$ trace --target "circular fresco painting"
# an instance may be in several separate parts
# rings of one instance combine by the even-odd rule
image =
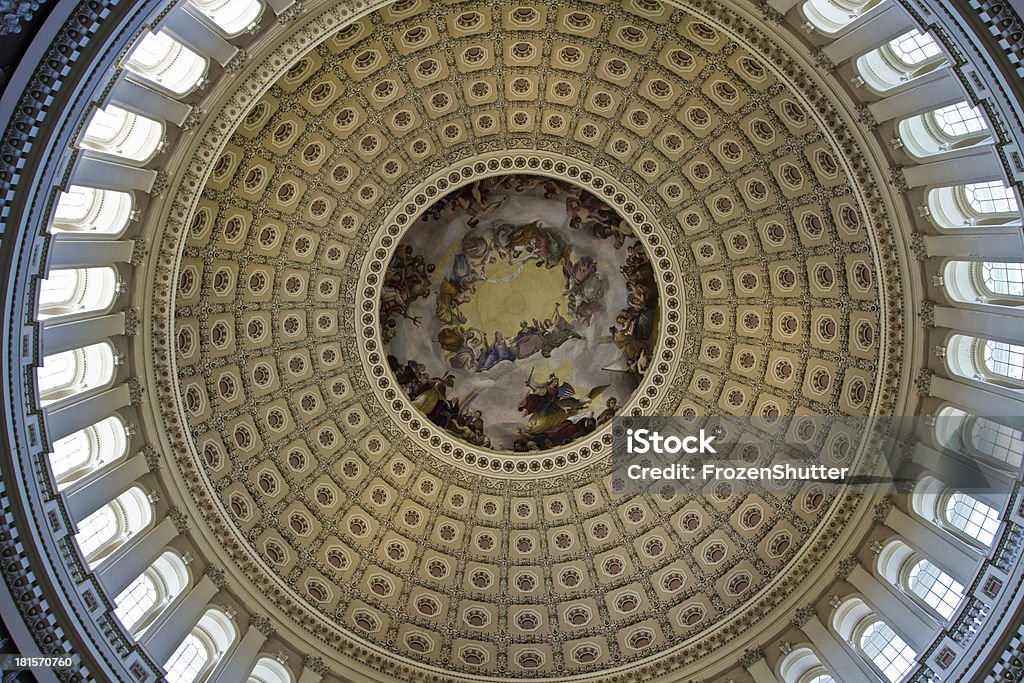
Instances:
[[[439,199],[403,237],[388,267],[381,299],[380,318],[390,368],[415,408],[435,424],[471,445],[498,450],[537,451],[564,445],[590,433],[612,418],[631,396],[647,368],[658,332],[658,295],[651,264],[627,222],[599,198],[573,185],[538,176],[508,175],[475,182]]]

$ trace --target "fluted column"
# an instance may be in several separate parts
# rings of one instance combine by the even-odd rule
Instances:
[[[65,492],[67,512],[77,524],[129,488],[137,479],[149,471],[145,456],[140,453],[123,462],[101,469],[74,482]]]
[[[916,605],[911,605],[908,597],[898,594],[897,589],[884,585],[858,563],[847,580],[870,601],[876,614],[890,625],[918,653],[923,652],[931,641],[936,629],[934,624],[925,619]]]
[[[977,570],[981,558],[976,554],[968,550],[962,543],[954,541],[951,536],[893,507],[886,516],[885,524],[896,532],[912,546],[921,552],[932,562],[963,585],[969,585]]]
[[[171,519],[166,517],[153,528],[133,538],[109,557],[95,573],[109,595],[117,596],[149,567],[157,559],[167,546],[178,534],[178,529]]]
[[[112,337],[125,334],[125,313],[119,312],[112,314],[67,322],[48,320],[43,321],[42,338],[42,347],[44,356],[91,345]]]
[[[308,655],[303,659],[303,667],[297,683],[319,683],[326,672],[326,667],[322,659],[316,656]]]
[[[208,683],[235,683],[246,680],[261,655],[260,651],[268,636],[251,622],[246,631],[230,655],[208,680]]]
[[[821,657],[824,665],[837,680],[846,683],[852,683],[857,681],[872,680],[867,674],[867,669],[860,664],[832,633],[821,622],[815,615],[799,627],[807,636]]]
[[[918,443],[915,449],[913,458],[914,462],[941,481],[956,484],[955,488],[961,490],[991,507],[998,509],[1004,504],[1011,488],[1010,482],[993,469],[966,455],[968,461],[937,450],[922,443]]]
[[[130,262],[133,253],[134,241],[127,240],[76,239],[62,235],[52,241],[47,260],[48,268],[84,268],[107,265],[120,262]]]
[[[99,422],[112,415],[120,408],[131,405],[131,393],[127,385],[120,385],[107,390],[70,403],[48,408],[44,411],[47,437],[51,443]]]
[[[158,173],[152,169],[134,167],[108,159],[100,158],[89,151],[83,151],[76,161],[71,174],[71,184],[99,189],[129,192],[134,190],[145,193],[151,192]]]
[[[1024,401],[1007,395],[1001,392],[994,392],[987,386],[981,386],[953,379],[935,376],[931,377],[929,395],[957,404],[970,407],[971,411],[980,415],[989,415],[1007,418],[1019,418],[1024,417]],[[1013,390],[1005,389],[1007,393]]]
[[[960,332],[983,338],[1018,343],[1024,342],[1024,325],[1019,317],[988,312],[956,308],[936,306],[934,310],[936,327],[943,327]]]
[[[148,651],[154,660],[162,664],[166,663],[170,657],[188,634],[196,625],[208,607],[210,602],[219,590],[209,575],[204,575],[173,610],[160,617],[143,635],[139,641]]]
[[[895,3],[887,3],[885,7],[876,13],[867,13],[853,23],[857,25],[847,29],[843,36],[823,48],[824,54],[835,64],[839,64],[870,51],[914,28],[916,24],[903,8]]]
[[[992,145],[984,145],[970,148],[919,164],[903,167],[903,173],[909,187],[942,186],[984,182],[1002,179],[1003,172]]]
[[[778,679],[774,674],[764,658],[760,657],[745,668],[748,670],[755,683],[779,683]]]
[[[225,65],[237,54],[238,50],[221,36],[207,21],[182,7],[181,11],[176,11],[169,13],[161,27],[170,36],[193,51],[211,58],[220,64]]]
[[[110,95],[110,102],[128,111],[150,118],[161,119],[176,126],[181,127],[191,111],[192,107],[136,82],[127,77],[118,81],[112,89]]]
[[[967,235],[928,235],[924,237],[926,255],[930,257],[949,256],[968,261],[1019,261],[1024,259],[1024,241],[1022,241],[1019,229],[1015,229],[1011,232],[1006,234]]]
[[[962,88],[954,73],[947,67],[942,67],[914,79],[902,87],[898,86],[889,94],[882,99],[868,104],[868,108],[879,123],[895,119],[901,119],[928,112],[963,101],[964,97]]]

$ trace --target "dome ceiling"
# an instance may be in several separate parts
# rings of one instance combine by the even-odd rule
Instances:
[[[575,441],[609,421],[632,394],[650,362],[658,320],[658,289],[649,259],[624,219],[590,192],[541,176],[511,175],[477,181],[437,201],[406,234],[388,266],[381,298],[380,321],[390,369],[417,412],[453,435],[476,446],[519,451],[543,450]]]
[[[836,108],[778,45],[722,5],[686,11],[658,2],[493,5],[400,0],[355,22],[327,13],[252,73],[210,125],[168,219],[152,290],[170,323],[155,325],[157,391],[166,398],[163,418],[187,487],[237,573],[323,647],[365,660],[368,652],[428,664],[455,675],[565,676],[631,665],[677,668],[709,655],[755,625],[805,585],[812,562],[838,550],[821,529],[848,523],[857,503],[824,495],[812,482],[748,497],[720,485],[703,497],[618,495],[607,463],[612,427],[600,414],[683,415],[893,414],[902,336],[887,303],[900,296],[891,237],[873,177]],[[543,401],[548,381],[571,386],[558,421],[519,404]],[[781,443],[770,428],[749,438],[749,461],[771,460]],[[438,415],[453,394],[461,400],[454,417]],[[639,286],[630,268],[649,268]]]

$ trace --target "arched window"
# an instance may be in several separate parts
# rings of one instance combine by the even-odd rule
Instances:
[[[1018,201],[1012,188],[998,181],[932,189],[928,194],[927,204],[928,214],[939,228],[961,228],[986,227],[1019,224],[1021,219]]]
[[[962,492],[953,492],[944,503],[942,510],[944,522],[962,532],[965,537],[976,540],[980,545],[991,546],[1000,525],[999,513],[993,508]]]
[[[963,189],[965,197],[971,209],[980,214],[1000,214],[1015,213],[1019,211],[1019,206],[1015,194],[1011,188],[998,181],[968,184]]]
[[[116,608],[115,613],[127,630],[137,637],[148,627],[157,616],[181,594],[188,585],[189,577],[187,568],[181,557],[171,551],[165,552],[115,599]]]
[[[247,683],[293,683],[293,676],[278,660],[265,656],[258,660],[253,670],[247,679]]]
[[[73,185],[60,194],[50,228],[51,232],[88,232],[117,235],[124,231],[128,223],[133,217],[133,202],[130,194],[118,191],[97,189],[81,186]]]
[[[115,356],[113,347],[107,341],[81,348],[62,352],[45,357],[43,364],[37,371],[37,381],[41,406],[90,390],[104,386],[113,380],[115,367]]]
[[[1002,306],[1019,306],[1024,304],[1024,263],[952,261],[946,265],[943,276],[944,285],[949,295],[955,300],[965,302],[974,302]]]
[[[865,85],[879,93],[883,93],[901,84],[929,73],[947,61],[939,46],[929,34],[920,32],[915,29],[896,38],[884,45],[858,58],[856,68]]]
[[[263,10],[262,4],[257,0],[189,0],[191,4],[208,17],[223,30],[226,35],[230,37],[246,31],[257,22]]]
[[[39,282],[39,301],[37,318],[41,320],[53,317],[95,311],[103,311],[111,306],[118,291],[118,279],[116,271],[110,266],[79,269],[58,269],[50,271],[45,279]]]
[[[220,609],[212,608],[207,610],[198,623],[170,657],[164,666],[168,683],[193,683],[210,671],[225,654],[235,640],[237,632],[231,620]]]
[[[75,539],[83,556],[91,567],[96,566],[113,551],[149,525],[152,519],[152,504],[140,487],[132,487],[79,523]]]
[[[913,649],[886,623],[878,617],[864,601],[858,597],[849,597],[840,604],[833,615],[833,627],[843,640],[851,644],[854,648],[883,679],[896,683],[913,668],[917,656]]]
[[[794,648],[782,659],[779,665],[779,672],[781,680],[785,683],[836,683],[817,656],[808,646]]]
[[[186,47],[163,32],[157,33],[146,32],[125,63],[126,68],[150,82],[163,87],[176,95],[184,95],[196,87],[203,79],[207,70],[207,60]]]
[[[109,105],[105,108],[96,110],[85,130],[81,143],[86,148],[107,153],[137,162],[146,163],[159,151],[162,145],[164,130],[162,123],[125,110],[115,105]]]
[[[952,372],[961,376],[1015,389],[1024,388],[1024,346],[985,339],[981,339],[960,334],[953,334],[947,343],[946,352],[947,365]]]
[[[889,51],[893,57],[906,67],[914,67],[942,53],[939,46],[931,36],[914,29],[890,41],[887,45]]]
[[[866,627],[860,635],[858,642],[860,649],[886,679],[894,683],[904,677],[913,667],[917,656],[913,649],[887,624],[880,620],[875,620]]]
[[[1024,263],[981,262],[978,266],[980,271],[979,278],[984,287],[991,296],[1003,296],[1017,298],[1024,298]]]
[[[983,344],[983,352],[982,359],[986,370],[994,375],[1024,383],[1024,346],[989,340],[985,340]]]
[[[929,561],[921,558],[912,565],[906,579],[906,587],[924,603],[944,620],[950,619],[964,599],[964,586]]]
[[[50,456],[50,463],[59,487],[63,487],[84,475],[122,457],[127,450],[129,437],[123,421],[114,415],[96,424],[74,433],[54,443]]]
[[[1020,467],[1024,458],[1024,433],[1020,430],[1007,426],[986,418],[974,417],[966,422],[965,427],[967,431],[967,441],[972,449],[995,460],[1005,463],[1015,469]]]
[[[1008,466],[1013,469],[1018,469],[1024,460],[1024,433],[1020,430],[989,419],[975,416],[953,407],[947,405],[936,415],[935,434],[937,443],[955,452],[962,452],[989,460],[995,463]]]
[[[910,595],[915,601],[943,621],[949,620],[964,599],[964,586],[931,562],[921,556],[908,545],[900,539],[893,539],[886,544],[878,555],[877,565],[879,574],[891,584]]]
[[[962,102],[904,120],[899,125],[900,138],[905,148],[911,155],[920,158],[951,150],[964,148],[990,140],[991,136],[986,122],[980,108],[971,106],[968,102]]]
[[[836,33],[873,8],[881,4],[884,0],[807,0],[803,6],[803,13],[809,23],[820,32],[827,35]]]

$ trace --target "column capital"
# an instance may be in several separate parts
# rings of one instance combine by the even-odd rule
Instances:
[[[815,616],[815,610],[813,604],[807,604],[796,609],[791,620],[792,625],[797,628],[801,628]]]

